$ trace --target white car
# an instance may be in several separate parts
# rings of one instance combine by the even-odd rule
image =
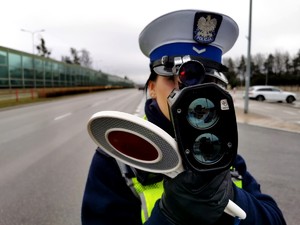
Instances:
[[[258,101],[273,101],[280,102],[285,101],[288,103],[292,103],[297,99],[297,95],[295,93],[289,92],[284,91],[279,88],[272,86],[260,85],[262,86],[256,85],[258,86],[251,86],[249,89],[249,97],[250,99],[254,99]]]

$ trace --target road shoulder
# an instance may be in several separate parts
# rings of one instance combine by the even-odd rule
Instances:
[[[275,129],[283,130],[291,132],[295,132],[300,134],[300,125],[294,124],[275,118],[268,117],[254,113],[250,112],[246,113],[244,113],[244,109],[240,107],[235,107],[235,111],[238,124],[239,123],[243,123],[258,126],[270,128]]]

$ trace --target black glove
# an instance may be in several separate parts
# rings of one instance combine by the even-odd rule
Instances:
[[[205,225],[214,224],[222,215],[226,206],[231,198],[232,201],[234,193],[229,169],[214,176],[189,171],[185,171],[173,178],[166,178],[164,182],[164,192],[160,204],[162,211],[176,224],[185,225],[193,225],[198,224]]]

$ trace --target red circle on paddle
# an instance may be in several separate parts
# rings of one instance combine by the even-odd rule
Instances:
[[[152,161],[156,160],[159,156],[159,154],[155,147],[150,143],[146,140],[132,133],[124,131],[111,131],[107,136],[109,143],[118,151],[124,155],[125,155],[134,159],[144,161]]]

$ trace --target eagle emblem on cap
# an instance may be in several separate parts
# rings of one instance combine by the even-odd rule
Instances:
[[[212,33],[215,29],[217,24],[217,20],[215,18],[211,18],[211,17],[209,14],[206,19],[203,17],[199,18],[197,26],[198,27],[198,31],[197,35],[205,37],[212,37]]]
[[[199,13],[195,15],[194,28],[194,40],[198,42],[203,44],[207,44],[212,42],[214,41],[220,25],[222,18],[220,15],[216,15]]]

